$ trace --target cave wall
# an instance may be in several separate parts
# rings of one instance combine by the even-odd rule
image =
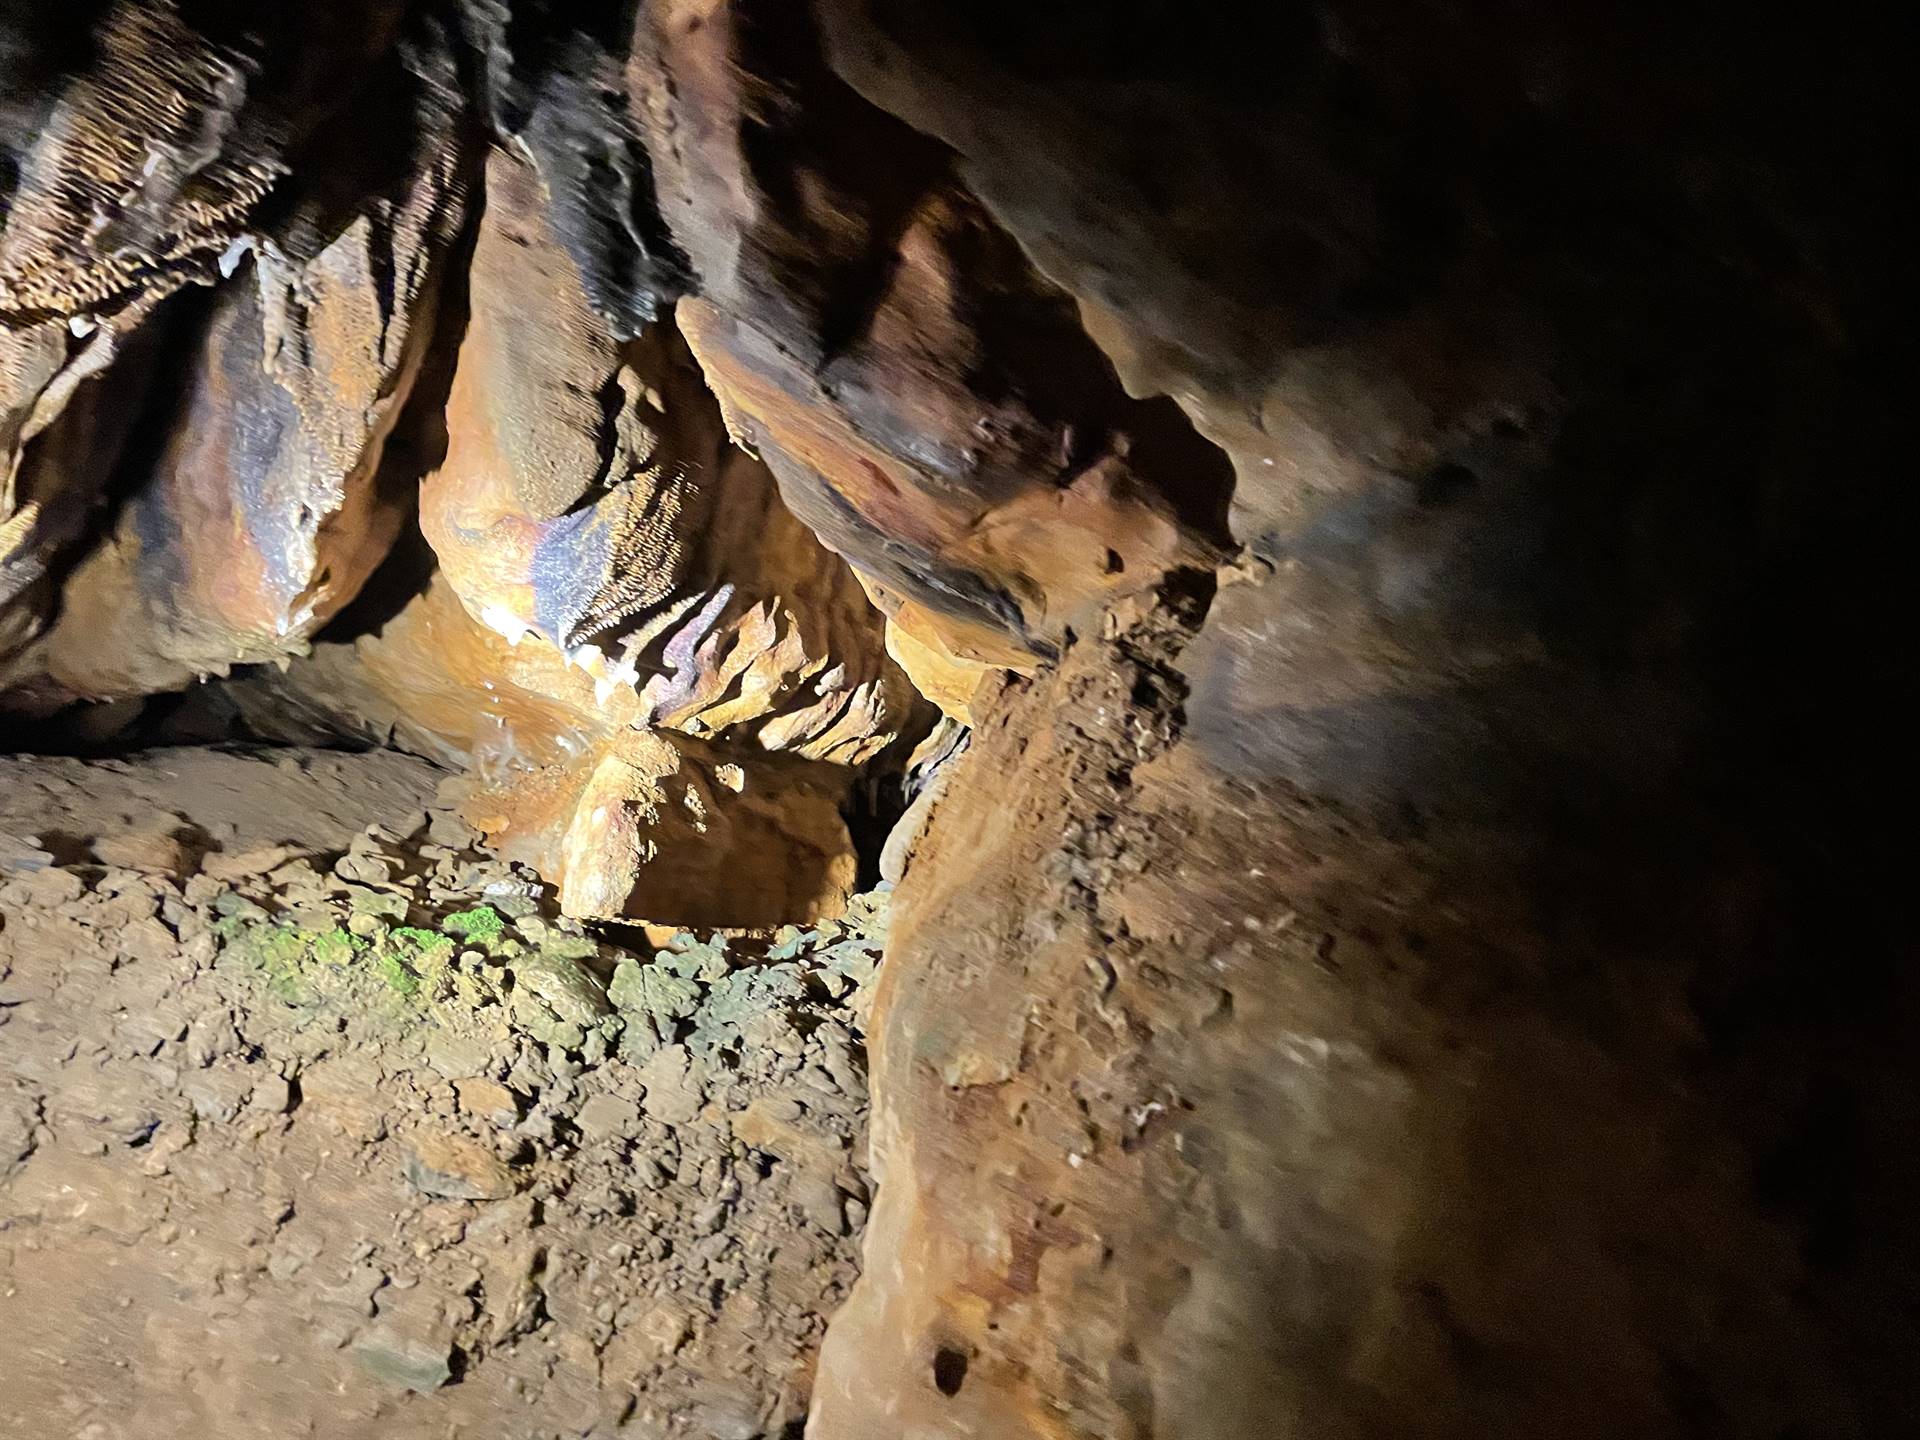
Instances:
[[[1914,1064],[1896,852],[1864,841],[1882,815],[1900,647],[1876,634],[1898,595],[1891,475],[1900,99],[1889,38],[1853,15],[1806,27],[1635,7],[1271,7],[650,0],[641,6],[372,5],[349,39],[198,6],[100,6],[86,45],[49,10],[9,24],[0,280],[4,703],[34,711],[278,656],[257,696],[475,767],[475,818],[590,914],[655,915],[748,874],[769,919],[830,909],[851,880],[840,802],[859,770],[915,734],[915,689],[976,729],[905,869],[876,1019],[873,1161],[881,1182],[861,1285],[828,1336],[809,1433],[821,1440],[1319,1435],[1880,1435],[1910,1429]],[[404,176],[326,178],[339,150],[307,143],[385,84],[412,144]],[[415,514],[430,563],[370,565]],[[126,67],[164,32],[173,61],[134,81]]]
[[[873,3],[822,8],[831,64],[868,99],[953,147],[959,174],[1079,311],[1135,393],[1170,393],[1233,461],[1239,564],[1111,615],[1049,671],[996,701],[907,878],[880,1010],[875,1158],[882,1181],[866,1279],[830,1337],[812,1433],[824,1436],[1886,1434],[1914,1423],[1895,1357],[1915,1293],[1905,1126],[1914,1109],[1913,988],[1883,860],[1851,844],[1876,807],[1857,760],[1894,661],[1842,618],[1885,608],[1890,331],[1869,277],[1891,275],[1876,214],[1893,196],[1886,91],[1870,81],[1873,35],[1598,10],[1523,16],[1328,6],[1267,16]]]

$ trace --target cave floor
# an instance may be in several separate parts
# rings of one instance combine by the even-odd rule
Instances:
[[[852,1281],[866,1204],[863,1020],[886,918],[884,893],[859,898],[847,921],[753,937],[634,929],[611,939],[558,919],[535,879],[475,848],[476,836],[433,799],[439,772],[401,755],[284,750],[268,752],[156,751],[107,762],[17,756],[0,763],[0,1435],[27,1437],[352,1437],[696,1436],[727,1440],[798,1434],[820,1333]]]

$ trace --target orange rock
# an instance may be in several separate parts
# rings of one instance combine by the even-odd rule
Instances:
[[[855,767],[884,750],[914,714],[919,699],[887,653],[883,624],[852,573],[787,512],[765,467],[732,446],[719,412],[672,325],[661,321],[635,340],[618,341],[588,303],[575,263],[555,235],[540,176],[525,163],[496,152],[473,259],[469,321],[453,371],[445,462],[421,484],[421,528],[440,561],[434,580],[385,624],[350,647],[325,646],[286,681],[314,704],[475,771],[479,783],[466,811],[502,852],[533,865],[555,883],[568,913],[680,923],[771,924],[832,914],[850,892],[857,866],[840,809]]]
[[[177,382],[178,401],[164,412],[160,457],[119,511],[111,532],[76,568],[60,590],[61,617],[24,665],[67,696],[98,699],[178,688],[201,676],[292,654],[358,590],[406,519],[404,497],[377,483],[385,442],[413,386],[429,341],[445,255],[461,220],[464,155],[446,98],[415,77],[390,82],[418,122],[400,176],[353,198],[358,212],[340,226],[316,198],[301,200],[279,230],[306,246],[308,229],[332,221],[326,240],[294,253],[264,234],[233,241],[221,257],[222,283]],[[332,181],[346,188],[361,181],[348,158]]]
[[[473,258],[471,313],[449,400],[449,444],[445,462],[421,488],[421,524],[449,583],[471,616],[512,644],[560,657],[581,675],[554,688],[612,723],[679,729],[854,764],[885,746],[912,706],[911,691],[886,657],[878,625],[855,580],[784,508],[764,467],[732,447],[713,401],[670,323],[659,322],[634,341],[619,341],[589,305],[578,269],[556,235],[540,177],[531,167],[497,151],[488,169],[488,200]]]
[[[121,436],[140,413],[142,360],[129,352],[161,300],[228,267],[259,205],[288,171],[285,155],[335,110],[349,105],[349,124],[332,138],[338,153],[364,164],[352,118],[386,113],[364,77],[391,74],[370,64],[393,41],[404,7],[395,0],[350,0],[323,15],[293,6],[254,16],[244,45],[173,1],[118,0],[71,18],[86,30],[67,34],[52,13],[8,40],[7,61],[49,86],[36,111],[45,121],[7,130],[9,186],[0,213],[0,660],[26,644],[56,602],[57,570],[84,531],[114,465]],[[28,708],[46,708],[67,698],[35,665],[0,677],[0,688],[25,686]],[[451,62],[423,48],[413,58],[422,73]],[[255,496],[255,523],[268,523],[274,511]],[[132,607],[124,594],[111,619]]]
[[[845,785],[830,767],[809,766],[810,775],[782,769],[770,759],[743,771],[744,787],[738,793],[716,780],[713,767],[666,733],[626,731],[611,740],[579,794],[561,844],[561,862],[543,867],[560,878],[561,907],[570,914],[671,920],[686,925],[765,926],[838,914],[853,890],[858,866],[839,809]],[[513,851],[510,835],[502,837],[504,853]]]
[[[682,924],[769,925],[833,915],[851,892],[858,868],[840,808],[855,773],[851,766],[767,751],[743,739],[709,741],[639,724],[639,700],[629,689],[599,704],[594,680],[548,646],[527,641],[515,645],[471,619],[443,576],[376,631],[350,644],[324,644],[281,676],[264,677],[238,692],[260,706],[269,727],[289,704],[351,721],[368,732],[473,771],[475,782],[461,809],[502,855],[531,865],[556,886],[568,914]]]
[[[975,723],[971,700],[992,666],[955,656],[947,648],[936,626],[927,622],[918,607],[904,607],[888,619],[886,634],[887,650],[913,680],[916,687],[947,716],[969,726]],[[916,633],[916,622],[925,629],[925,638]]]
[[[135,417],[148,378],[152,349],[149,335],[135,335],[147,307],[135,306],[79,337],[58,317],[13,327],[0,320],[0,691],[35,673],[31,666],[21,670],[6,663],[40,632],[57,596],[60,563],[83,535]]]
[[[1152,587],[1169,569],[1213,564],[1226,542],[1227,466],[1166,400],[1132,400],[1080,327],[1069,298],[1047,283],[955,177],[948,152],[857,97],[823,66],[806,11],[678,0],[643,11],[630,78],[635,113],[648,129],[662,211],[699,277],[698,298],[679,304],[680,323],[737,436],[765,457],[795,513],[869,579],[918,604],[946,649],[961,656],[984,634],[1026,664],[1054,652],[1073,625],[1087,626],[1113,596]]]

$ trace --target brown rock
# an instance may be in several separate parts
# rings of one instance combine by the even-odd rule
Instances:
[[[337,27],[295,12],[270,16],[252,42],[282,60],[271,83],[254,86],[240,82],[242,58],[225,39],[200,31],[180,6],[119,0],[106,6],[85,66],[60,75],[62,123],[41,128],[0,234],[0,316],[48,311],[61,317],[119,310],[126,296],[170,288],[208,269],[281,172],[274,146],[293,142],[352,96],[354,85],[339,83],[390,44],[402,8],[388,0],[351,0]]]
[[[499,1125],[510,1125],[519,1117],[518,1099],[510,1089],[496,1081],[483,1078],[464,1078],[453,1081],[458,1104],[464,1112],[485,1118]]]
[[[835,914],[851,890],[858,867],[839,807],[853,776],[849,767],[702,741],[675,732],[638,729],[594,710],[593,683],[550,649],[530,642],[515,646],[473,621],[441,580],[380,630],[352,646],[326,646],[282,680],[263,682],[254,699],[266,724],[291,690],[301,704],[360,719],[371,729],[454,764],[483,762],[497,780],[468,791],[464,811],[501,854],[532,866],[559,890],[567,913],[692,924],[774,924]]]
[[[837,914],[854,888],[857,866],[838,803],[845,782],[830,770],[765,760],[750,769],[736,767],[738,790],[727,783],[722,766],[702,766],[697,748],[632,731],[615,738],[579,793],[557,865],[543,854],[530,862],[560,879],[562,907],[570,914],[671,918],[682,924],[778,924],[798,916],[821,917]],[[715,895],[714,877],[725,873],[740,889]],[[511,854],[514,836],[503,837]]]
[[[38,665],[15,666],[11,661],[39,633],[56,599],[60,566],[83,535],[107,476],[112,472],[149,380],[155,338],[139,329],[146,308],[134,307],[80,339],[59,318],[15,326],[0,320],[0,476],[7,477],[0,487],[0,694],[38,679]],[[20,694],[9,698],[9,707],[31,712],[59,703],[60,697]]]
[[[445,97],[420,80],[398,81],[379,108],[410,105],[411,154],[400,177],[357,199],[361,214],[312,253],[289,255],[274,236],[250,236],[231,247],[221,265],[235,272],[220,287],[156,465],[126,506],[107,541],[83,561],[63,587],[61,618],[35,650],[35,661],[64,693],[92,699],[178,688],[198,677],[292,654],[357,592],[405,520],[404,487],[376,484],[386,443],[427,350],[445,253],[461,221],[465,160]]]
[[[82,532],[138,409],[155,338],[146,322],[159,302],[189,282],[210,280],[283,170],[279,150],[293,145],[356,92],[352,76],[391,42],[402,7],[391,0],[356,0],[322,25],[297,9],[264,17],[242,53],[174,5],[121,0],[103,7],[84,45],[45,22],[26,27],[18,53],[9,37],[8,61],[49,85],[40,114],[59,113],[60,123],[22,126],[19,151],[8,155],[9,192],[0,219],[0,610],[0,661],[30,640],[53,605],[57,567]],[[0,690],[14,686],[13,707],[45,710],[71,697],[36,660],[15,676],[0,671]],[[114,643],[114,621],[128,617],[134,596],[119,588],[94,643]],[[43,36],[51,50],[38,51],[27,35]],[[264,78],[259,57],[277,56]]]
[[[388,1287],[377,1292],[380,1313],[376,1321],[357,1336],[352,1347],[353,1356],[366,1371],[384,1384],[424,1394],[437,1390],[452,1378],[453,1331],[436,1296],[422,1287],[400,1292]]]
[[[488,169],[488,201],[474,255],[472,310],[449,400],[447,461],[422,487],[422,526],[463,606],[485,627],[549,657],[552,693],[608,724],[679,729],[852,764],[884,747],[905,716],[909,693],[884,653],[877,624],[853,576],[785,511],[764,468],[731,446],[717,409],[672,326],[661,322],[633,341],[618,341],[587,303],[580,275],[555,234],[547,197],[534,170],[499,151]]]
[[[471,316],[454,373],[446,463],[422,486],[422,525],[442,568],[416,600],[352,649],[327,647],[271,689],[452,762],[520,772],[469,793],[465,810],[503,853],[534,866],[558,888],[568,914],[688,923],[771,924],[835,914],[852,887],[857,865],[839,809],[857,765],[872,759],[916,719],[917,697],[886,653],[882,624],[853,575],[785,511],[766,469],[731,446],[713,400],[670,324],[622,342],[591,309],[534,171],[501,153],[489,165],[489,198],[475,249]]]
[[[1824,324],[1786,322],[1762,214],[1834,215],[1875,147],[1805,134],[1732,157],[1723,125],[1864,38],[1845,23],[1816,63],[1782,27],[1744,30],[1733,55],[1703,29],[1621,17],[1542,89],[1538,32],[1493,43],[1440,17],[1383,27],[1357,7],[1149,26],[1092,6],[996,11],[856,3],[816,8],[837,76],[921,135],[937,136],[978,201],[1076,305],[1133,394],[1171,394],[1235,463],[1234,528],[1250,553],[1180,613],[1198,632],[1178,656],[1124,607],[986,718],[899,891],[876,1016],[875,1169],[883,1174],[862,1283],[830,1329],[809,1431],[823,1440],[941,1437],[1605,1436],[1895,1429],[1906,1401],[1877,1380],[1873,1331],[1914,1293],[1864,1279],[1913,1244],[1865,1223],[1823,1261],[1751,1184],[1780,1131],[1831,1133],[1757,1098],[1808,1059],[1800,983],[1836,999],[1825,1020],[1858,1037],[1872,1003],[1822,985],[1830,948],[1778,941],[1788,910],[1822,930],[1833,906],[1900,949],[1890,908],[1863,923],[1854,875],[1814,902],[1783,826],[1762,839],[1739,816],[1822,773],[1829,694],[1796,702],[1737,657],[1753,618],[1870,594],[1812,560],[1800,523],[1757,518],[1822,511],[1820,433],[1859,458],[1886,445],[1850,431],[1888,389],[1829,368],[1879,325],[1849,301],[1866,226],[1816,222],[1823,261],[1789,267]],[[1916,1077],[1886,1043],[1842,1083],[1866,1111],[1910,1110]],[[1893,1125],[1856,1135],[1855,1177],[1891,1162],[1904,1144]],[[726,329],[695,345],[726,392],[746,344]],[[1827,676],[1888,666],[1852,646]],[[716,65],[698,98],[752,86]],[[1289,81],[1236,58],[1290,53]],[[1862,162],[1838,187],[1813,153]],[[1845,131],[1872,111],[1827,92]],[[1697,202],[1702,170],[1728,177],[1717,202]],[[774,408],[762,355],[750,407]]]
[[[10,896],[25,904],[51,909],[72,903],[85,893],[86,887],[82,878],[71,870],[53,865],[42,865],[13,875],[7,885]]]
[[[93,845],[94,854],[103,864],[153,873],[182,876],[194,869],[195,851],[186,840],[169,829],[151,831],[138,831],[100,837]]]
[[[215,881],[230,882],[264,876],[300,856],[302,852],[296,846],[276,845],[229,854],[217,852],[207,854],[201,859],[201,872]]]
[[[686,1046],[675,1044],[659,1048],[638,1068],[638,1078],[645,1087],[644,1108],[647,1115],[669,1125],[683,1125],[693,1121],[703,1105],[703,1089],[699,1075],[692,1073]]]
[[[745,1110],[728,1117],[735,1137],[752,1148],[762,1150],[815,1177],[830,1181],[852,1173],[843,1144],[836,1135],[797,1123],[794,1114],[783,1113],[782,1102],[763,1095],[750,1103]]]
[[[599,1094],[590,1098],[576,1114],[576,1123],[583,1134],[592,1140],[605,1140],[632,1132],[639,1120],[639,1107],[632,1101],[613,1094]]]
[[[636,112],[648,126],[662,208],[700,279],[699,298],[679,305],[680,323],[736,433],[767,459],[792,509],[870,580],[918,603],[953,654],[1030,663],[1114,595],[1149,586],[1171,567],[1208,564],[1225,538],[1226,467],[1166,401],[1132,401],[1080,327],[1069,299],[1046,283],[953,175],[948,152],[858,98],[825,69],[807,11],[767,4],[704,5],[654,5],[643,14],[632,77]],[[778,107],[756,103],[761,89],[787,97]],[[775,180],[760,156],[790,167]]]
[[[458,1136],[428,1132],[413,1137],[405,1172],[409,1183],[423,1194],[457,1200],[499,1200],[513,1196],[517,1187],[512,1171],[489,1150],[475,1142]]]
[[[947,716],[963,725],[974,725],[973,699],[990,675],[1003,668],[1023,670],[1029,668],[1010,655],[1000,665],[954,653],[940,633],[940,627],[919,607],[903,601],[888,612],[886,643],[888,652],[908,675],[918,690]]]
[[[496,845],[541,865],[576,912],[658,919],[829,909],[852,872],[840,807],[853,774],[907,728],[877,623],[801,523],[855,567],[889,623],[889,649],[975,740],[887,854],[899,901],[874,1019],[877,1198],[863,1280],[831,1329],[810,1426],[817,1440],[1212,1440],[1898,1434],[1911,1430],[1916,997],[1901,851],[1857,838],[1886,826],[1901,693],[1900,371],[1901,50],[1865,18],[1595,6],[1474,17],[1454,7],[1172,7],[663,0],[640,7],[104,4],[58,25],[15,5],[0,29],[0,690],[21,714],[295,652],[366,574],[397,517],[372,456],[405,386],[417,291],[398,193],[368,176],[392,83],[458,24],[460,132],[496,131],[441,464],[421,500],[440,575],[394,566],[340,638],[264,694],[288,724],[342,725],[475,769],[469,803]],[[20,1213],[136,1244],[170,1203],[53,1138],[10,1183]],[[541,1263],[528,1196],[482,1268],[493,1348],[581,1301],[583,1267]],[[146,1139],[171,1061],[114,1073],[73,1049],[44,1114],[104,1147]],[[338,1052],[304,1072],[301,1120],[382,1135],[387,1074]],[[427,1390],[450,1377],[443,1315],[383,1306],[388,1377]],[[735,1127],[806,1172],[790,1195],[830,1228],[835,1202],[792,1106],[756,1103]],[[697,1426],[743,1439],[788,1421],[747,1383],[687,1376]],[[563,1324],[543,1417],[588,1429],[596,1342]],[[674,1045],[647,1061],[647,1116],[687,1126],[708,1078]],[[31,914],[17,928],[117,987],[134,984],[73,916]],[[9,878],[6,900],[110,911],[66,870]],[[429,1185],[498,1188],[485,1148],[444,1136]],[[180,1038],[163,1006],[128,1006],[115,1042],[149,1050]],[[244,257],[268,257],[199,306],[161,302]],[[718,1199],[696,1218],[708,1261],[731,1242]],[[108,740],[126,709],[95,711],[73,734]],[[38,1008],[53,987],[14,975],[8,997]],[[709,1331],[668,1317],[658,1352]],[[681,1157],[712,1193],[721,1158]]]

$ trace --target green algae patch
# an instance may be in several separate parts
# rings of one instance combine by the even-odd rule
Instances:
[[[268,991],[292,1007],[312,1008],[348,998],[365,980],[377,981],[380,987],[405,1001],[413,1001],[421,991],[423,973],[450,961],[455,942],[433,931],[394,931],[373,941],[338,927],[316,932],[280,921],[258,921],[236,917],[215,926],[226,957],[256,976]]]
[[[411,999],[417,995],[421,986],[421,978],[403,961],[389,950],[381,949],[374,957],[375,972],[386,985],[404,998]]]
[[[292,926],[236,920],[228,928],[227,943],[230,951],[258,974],[269,991],[290,1005],[303,1005],[311,999],[307,973],[314,963],[312,937]]]
[[[386,944],[414,969],[421,972],[442,967],[451,962],[456,947],[453,939],[436,931],[413,927],[398,927],[387,933]]]
[[[446,934],[488,945],[499,941],[504,933],[505,921],[501,914],[490,906],[482,905],[470,909],[451,913],[441,920],[440,927]]]
[[[310,937],[314,960],[337,969],[350,965],[368,948],[368,942],[338,927]]]

